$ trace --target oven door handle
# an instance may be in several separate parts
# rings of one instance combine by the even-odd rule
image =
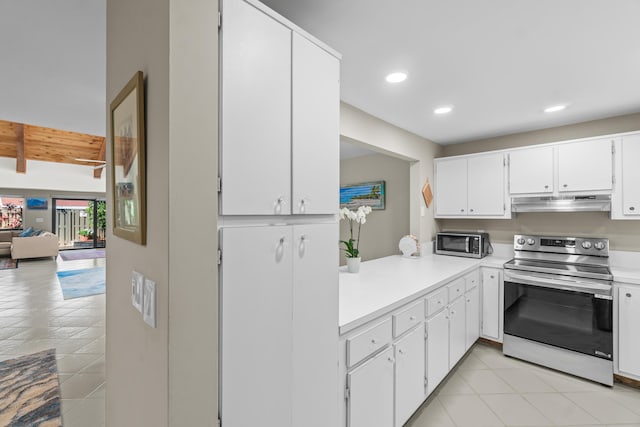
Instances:
[[[471,253],[470,241],[470,237],[468,235],[466,238],[466,253]]]
[[[528,285],[548,288],[579,292],[592,294],[598,298],[605,299],[612,299],[612,286],[590,281],[570,279],[572,280],[562,279],[556,279],[548,277],[542,277],[531,275],[519,274],[504,270],[504,280],[518,284]]]

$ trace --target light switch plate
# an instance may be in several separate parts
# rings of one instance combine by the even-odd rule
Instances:
[[[143,295],[144,277],[142,274],[136,271],[132,271],[131,280],[131,300],[133,307],[137,309],[140,312],[142,312]]]
[[[156,328],[156,283],[146,277],[144,281],[143,302],[143,318],[145,322],[151,327]]]
[[[44,222],[44,218],[40,217],[36,217],[38,218],[35,218],[35,222],[38,223],[42,223]]]

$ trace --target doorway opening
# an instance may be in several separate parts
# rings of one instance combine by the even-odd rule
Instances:
[[[52,205],[53,220],[52,218],[53,229],[58,237],[59,245],[59,250],[86,249],[105,248],[106,244],[106,201],[98,199],[74,199],[52,198]]]

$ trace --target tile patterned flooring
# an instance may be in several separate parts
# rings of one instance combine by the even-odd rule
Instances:
[[[503,356],[498,349],[477,343],[473,348],[409,422],[406,427],[560,426],[640,426],[640,391],[620,384],[610,388]],[[0,361],[53,347],[57,349],[58,364],[61,386],[64,427],[99,427],[105,424],[104,402],[105,386],[104,359],[105,337],[105,294],[64,301],[55,273],[59,270],[69,270],[104,265],[105,259],[68,261],[48,259],[44,260],[21,261],[18,269],[0,271]]]
[[[63,423],[65,427],[100,427],[105,425],[104,395],[105,397],[105,295],[97,295],[64,301],[57,279],[56,271],[79,269],[105,265],[105,259],[63,261],[59,258],[54,259],[22,260],[17,269],[0,270],[0,361],[50,348],[56,348],[62,403]]]
[[[500,350],[478,342],[408,423],[407,427],[473,427],[514,426],[613,426],[640,427],[640,390],[617,383],[611,388],[511,358],[503,356]]]

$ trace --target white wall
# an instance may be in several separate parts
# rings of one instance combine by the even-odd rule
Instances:
[[[409,175],[409,162],[381,154],[377,154],[343,160],[340,163],[340,186],[364,182],[385,180],[385,210],[373,210],[361,230],[360,250],[363,260],[374,259],[399,253],[398,244],[401,237],[409,233],[409,190],[410,184]],[[348,221],[342,220],[340,224],[340,240],[347,240],[349,236],[349,230]],[[341,266],[346,263],[344,252],[341,250],[340,259]]]
[[[432,240],[436,227],[433,217],[433,205],[429,208],[420,209],[424,206],[421,190],[427,178],[433,183],[433,158],[440,156],[443,147],[430,141],[381,120],[345,103],[341,103],[341,137],[352,143],[363,144],[376,151],[405,160],[410,161],[410,183],[409,187],[410,213],[410,232],[419,238],[421,242],[425,243]]]
[[[101,178],[97,179],[93,177],[93,167],[61,163],[32,160],[27,160],[26,174],[16,173],[16,159],[0,157],[0,187],[4,188],[50,190],[101,193],[106,191],[106,174],[103,170]]]

